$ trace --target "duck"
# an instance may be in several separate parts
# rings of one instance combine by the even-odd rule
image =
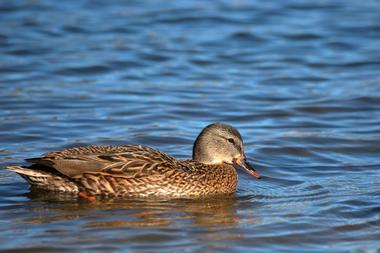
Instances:
[[[243,140],[238,130],[233,126],[223,123],[214,123],[204,127],[193,144],[193,150],[192,159],[184,160],[179,160],[156,149],[140,145],[121,145],[117,146],[101,145],[94,145],[78,147],[45,153],[41,157],[25,159],[31,165],[27,166],[8,166],[7,169],[17,173],[22,177],[33,187],[45,190],[73,193],[94,202],[97,196],[112,197],[151,198],[157,197],[170,198],[199,198],[227,194],[234,194],[237,189],[238,178],[237,169],[241,169],[250,175],[259,179],[261,174],[248,163],[244,150]]]

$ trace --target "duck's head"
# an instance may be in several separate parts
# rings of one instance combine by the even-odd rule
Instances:
[[[246,161],[246,157],[244,153],[243,141],[240,134],[237,129],[229,125],[221,123],[213,123],[204,128],[199,135],[196,140],[193,147],[193,160],[206,164],[222,164],[224,163],[232,165],[236,168],[241,168],[250,175],[260,179],[259,173]]]

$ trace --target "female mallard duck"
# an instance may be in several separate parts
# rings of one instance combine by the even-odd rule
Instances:
[[[188,197],[193,198],[232,193],[236,192],[237,180],[237,174],[235,168],[241,168],[253,176],[260,178],[259,174],[247,163],[243,147],[243,142],[238,130],[228,124],[215,123],[204,128],[195,141],[193,148],[193,160],[177,160],[173,157],[151,148],[138,145],[110,146],[91,146],[67,149],[62,151],[50,152],[39,158],[26,159],[33,164],[29,167],[19,166],[11,166],[7,168],[19,174],[33,186],[51,190],[78,193],[82,196],[93,196],[97,195],[129,197],[162,197],[177,198]]]

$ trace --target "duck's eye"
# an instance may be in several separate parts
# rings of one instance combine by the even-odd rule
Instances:
[[[228,141],[229,142],[233,144],[235,144],[235,142],[233,138],[229,138],[227,139]]]

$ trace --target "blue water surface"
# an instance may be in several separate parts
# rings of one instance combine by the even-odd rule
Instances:
[[[380,1],[296,1],[93,1],[13,0],[0,3],[0,252],[310,252],[380,252]],[[89,144],[141,144],[151,146],[182,159],[191,157],[193,141],[204,126],[217,121],[231,124],[239,129],[243,137],[247,156],[264,177],[259,181],[239,173],[239,187],[235,197],[204,200],[134,201],[110,200],[93,204],[73,196],[29,190],[27,183],[17,175],[4,169],[6,165],[25,163],[22,159],[39,155],[48,151]]]

